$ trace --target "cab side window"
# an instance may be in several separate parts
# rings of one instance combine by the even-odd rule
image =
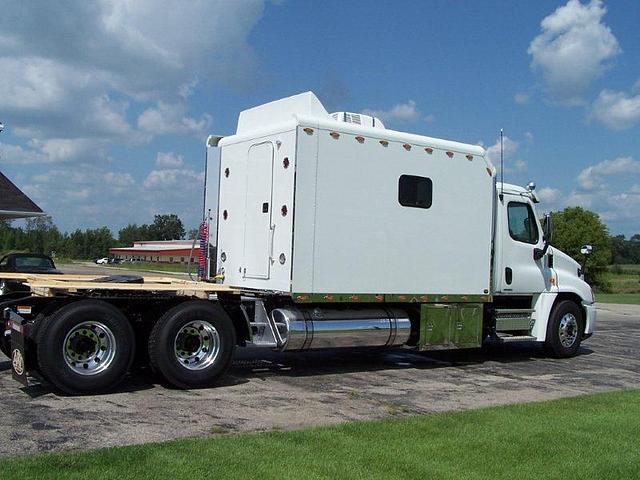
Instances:
[[[510,235],[514,240],[531,244],[537,244],[539,237],[537,223],[535,216],[531,207],[528,203],[514,202],[508,203],[508,217],[509,231]]]

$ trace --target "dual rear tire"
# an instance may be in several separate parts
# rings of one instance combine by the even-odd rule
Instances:
[[[65,393],[74,394],[101,393],[112,389],[124,378],[132,363],[135,352],[134,333],[128,320],[121,311],[109,303],[97,300],[84,300],[64,306],[52,315],[44,318],[37,335],[37,354],[40,370],[44,377]]]
[[[148,347],[151,366],[171,384],[181,388],[199,388],[213,385],[226,371],[230,365],[236,342],[234,325],[228,315],[220,305],[204,301],[187,301],[169,310],[158,320],[150,334]]]
[[[135,354],[135,336],[129,319],[115,306],[101,300],[83,300],[66,305],[41,321],[36,338],[38,362],[41,374],[60,390],[69,394],[81,394],[102,393],[113,389],[124,379],[132,364]],[[209,386],[225,373],[231,362],[235,344],[235,332],[233,323],[221,306],[205,301],[187,301],[168,310],[155,324],[149,336],[148,349],[151,367],[170,383],[181,388],[191,388]]]

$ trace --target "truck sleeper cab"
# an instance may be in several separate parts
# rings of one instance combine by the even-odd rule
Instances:
[[[284,351],[336,348],[409,348],[422,351],[481,347],[484,342],[542,342],[554,357],[574,356],[582,340],[592,334],[595,321],[594,298],[575,261],[551,245],[551,219],[542,228],[535,207],[535,190],[496,182],[496,170],[481,147],[389,130],[376,118],[345,112],[330,115],[311,91],[242,111],[235,135],[209,138],[207,147],[217,151],[207,169],[205,211],[210,213],[210,243],[217,245],[215,277],[219,283],[202,283],[189,294],[186,287],[169,292],[119,284],[117,290],[80,284],[67,291],[56,290],[51,297],[33,296],[0,304],[6,311],[4,349],[25,371],[37,372],[65,392],[86,393],[112,389],[126,374],[135,358],[147,358],[154,371],[174,386],[189,388],[213,385],[229,367],[235,347],[249,344]]]

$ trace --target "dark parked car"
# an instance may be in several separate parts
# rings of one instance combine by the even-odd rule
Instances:
[[[34,273],[57,274],[63,273],[56,269],[56,268],[52,258],[46,255],[25,253],[15,253],[6,255],[0,259],[0,272],[25,273]]]
[[[63,273],[56,268],[54,263],[50,256],[40,254],[18,253],[6,255],[0,259],[0,296],[5,295],[11,292],[29,290],[18,282],[10,280],[2,280],[2,272],[19,273],[59,274]]]
[[[19,273],[61,274],[62,272],[56,269],[54,262],[49,256],[38,254],[16,253],[6,255],[0,259],[0,303],[3,296],[8,295],[15,295],[30,290],[19,282],[2,278],[2,272]],[[0,350],[8,356],[10,355],[8,348],[8,340],[3,322],[0,323],[3,327],[0,337]]]

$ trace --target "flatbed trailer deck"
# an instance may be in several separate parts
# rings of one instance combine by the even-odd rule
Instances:
[[[225,285],[209,282],[187,280],[166,276],[134,276],[139,278],[138,282],[124,281],[116,281],[120,275],[112,276],[107,275],[43,274],[2,273],[0,279],[17,281],[30,288],[32,294],[36,296],[49,297],[67,293],[76,293],[89,290],[94,291],[102,291],[159,292],[173,293],[182,296],[201,298],[207,298],[220,292],[239,295],[240,291]],[[99,282],[99,279],[113,279],[110,281]]]

